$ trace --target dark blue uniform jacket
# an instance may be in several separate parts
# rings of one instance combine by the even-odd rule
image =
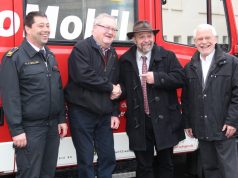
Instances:
[[[4,82],[2,82],[2,90],[3,107],[12,136],[18,135],[24,132],[24,126],[31,126],[43,124],[47,119],[58,119],[59,123],[65,122],[65,116],[63,95],[61,78],[57,63],[53,54],[46,46],[46,56],[45,58],[38,52],[25,40],[21,45],[18,50],[12,53],[11,51],[6,54],[3,59],[1,76]]]

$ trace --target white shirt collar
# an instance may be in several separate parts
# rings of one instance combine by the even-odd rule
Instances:
[[[146,56],[148,60],[151,58],[151,51],[146,54],[142,54],[139,50],[137,50],[136,55],[137,59],[142,60],[141,57],[142,56]]]
[[[215,49],[207,56],[206,56],[205,60],[212,60],[213,57],[215,53]],[[201,55],[200,53],[200,59],[203,60],[204,60]]]
[[[45,50],[44,46],[42,49],[41,49],[36,46],[33,44],[28,40],[27,40],[30,45],[38,52],[41,50]]]

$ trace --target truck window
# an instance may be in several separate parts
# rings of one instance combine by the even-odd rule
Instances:
[[[206,0],[199,1],[195,0],[169,0],[166,4],[162,6],[162,10],[163,32],[164,40],[170,42],[187,45],[194,46],[193,37],[193,31],[197,25],[203,23],[207,23],[207,7]],[[223,1],[219,0],[214,0],[211,5],[212,15],[212,24],[216,28],[218,35],[218,43],[221,44],[225,44],[225,45],[229,43],[229,37],[227,29],[227,25]]]
[[[233,10],[235,15],[236,25],[238,31],[238,0],[232,0]]]
[[[50,41],[75,41],[78,39],[83,39],[91,35],[91,31],[93,26],[93,21],[96,16],[101,13],[107,13],[113,15],[117,20],[118,30],[117,34],[116,41],[124,41],[128,39],[126,35],[127,31],[131,31],[137,14],[135,14],[137,5],[137,1],[131,0],[93,0],[27,0],[26,10],[26,14],[31,11],[40,10],[46,13],[48,17],[50,23],[51,29]]]

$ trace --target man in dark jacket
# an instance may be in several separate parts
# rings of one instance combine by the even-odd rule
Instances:
[[[186,78],[186,85],[183,90],[182,98],[183,108],[183,118],[186,124],[186,133],[191,137],[195,137],[199,139],[199,145],[202,165],[204,172],[206,178],[233,178],[238,176],[238,163],[237,146],[234,135],[235,135],[238,125],[238,61],[235,57],[225,53],[217,45],[216,32],[213,26],[206,24],[202,24],[197,27],[194,32],[194,41],[198,51],[194,55],[189,63],[185,66]]]
[[[5,55],[2,62],[2,72],[1,74],[4,79],[4,83],[2,83],[2,89],[3,107],[12,137],[16,153],[16,160],[18,172],[16,178],[31,178],[35,177],[42,178],[54,178],[55,170],[57,161],[60,136],[63,137],[67,134],[67,124],[65,123],[64,100],[61,79],[57,63],[53,54],[45,45],[47,43],[50,32],[49,27],[49,23],[46,15],[40,12],[30,12],[25,19],[25,26],[26,38],[22,43],[19,48],[14,48]]]
[[[94,147],[98,157],[98,167],[97,178],[111,178],[115,165],[114,143],[113,138],[112,129],[117,129],[119,125],[119,112],[118,101],[114,100],[121,94],[120,86],[118,84],[119,70],[117,54],[111,45],[116,35],[117,28],[115,18],[107,14],[101,14],[95,18],[93,27],[92,36],[84,40],[78,42],[75,46],[69,58],[69,80],[65,91],[65,95],[69,108],[69,118],[73,142],[76,149],[78,168],[78,178],[95,178],[93,165]]]
[[[181,118],[180,107],[177,96],[176,89],[182,87],[184,82],[184,74],[183,69],[179,63],[174,53],[163,48],[154,43],[155,35],[159,30],[153,30],[150,24],[146,21],[138,21],[134,26],[133,31],[127,34],[128,38],[132,38],[135,45],[130,48],[120,59],[120,81],[122,89],[122,98],[125,98],[127,103],[126,120],[126,130],[129,137],[129,148],[134,151],[137,162],[137,167],[136,174],[137,178],[154,178],[153,171],[154,149],[155,147],[157,153],[159,176],[161,178],[173,178],[173,162],[172,158],[173,152],[173,148],[180,140],[184,139],[184,133],[181,122]]]

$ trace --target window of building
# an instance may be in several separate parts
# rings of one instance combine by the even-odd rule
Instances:
[[[187,44],[190,45],[194,45],[194,43],[193,36],[188,36],[187,39]]]
[[[174,36],[174,41],[173,42],[177,43],[181,43],[181,36]]]
[[[223,36],[222,44],[223,43],[224,44],[228,44],[228,37],[227,36]]]

